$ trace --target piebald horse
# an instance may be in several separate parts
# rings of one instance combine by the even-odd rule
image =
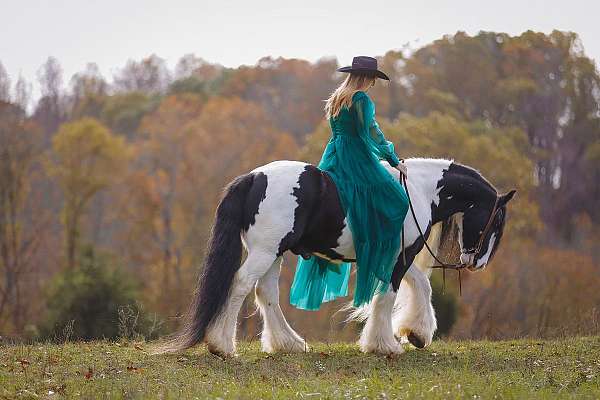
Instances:
[[[293,161],[275,161],[236,178],[227,187],[218,206],[205,260],[185,322],[179,332],[157,348],[156,353],[179,351],[202,342],[207,342],[209,351],[222,355],[233,355],[236,350],[235,338],[238,315],[244,299],[255,287],[255,298],[264,323],[261,339],[262,349],[267,352],[285,352],[306,351],[309,347],[287,322],[279,303],[279,279],[282,256],[288,250],[303,257],[314,254],[333,260],[354,260],[353,240],[334,183],[328,174],[309,164]],[[441,225],[450,223],[457,227],[461,263],[471,271],[483,270],[496,252],[504,229],[507,205],[515,191],[502,195],[476,170],[449,160],[435,159],[408,159],[405,163],[408,171],[406,184],[414,207],[414,216],[409,212],[404,223],[404,243],[395,266],[390,290],[375,295],[370,304],[355,312],[354,316],[366,320],[358,343],[362,351],[383,354],[398,354],[404,351],[397,338],[406,337],[417,347],[429,346],[436,328],[435,314],[431,302],[430,267],[414,262],[426,241],[434,251],[439,248]],[[400,173],[382,161],[388,172],[398,179]],[[242,264],[243,246],[248,253]],[[423,232],[423,237],[419,233],[417,223]]]

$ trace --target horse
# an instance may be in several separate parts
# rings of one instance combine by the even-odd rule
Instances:
[[[236,351],[236,331],[238,315],[244,300],[253,288],[263,322],[261,337],[262,350],[266,352],[303,352],[308,350],[307,343],[287,322],[279,303],[279,279],[283,253],[289,251],[301,256],[317,255],[336,262],[353,261],[355,256],[351,231],[342,208],[336,187],[329,174],[304,161],[273,161],[236,178],[226,187],[217,208],[204,262],[190,306],[181,329],[156,348],[154,353],[176,352],[206,341],[209,352],[223,356],[234,355]],[[505,224],[506,206],[516,191],[500,195],[493,185],[474,169],[451,160],[414,158],[405,160],[408,173],[404,183],[413,207],[404,222],[403,244],[394,267],[390,290],[376,294],[368,305],[353,312],[352,317],[365,320],[358,344],[363,352],[391,355],[400,354],[405,350],[397,338],[406,338],[417,347],[424,347],[430,344],[437,327],[434,310],[431,303],[430,268],[422,262],[420,266],[415,260],[427,242],[435,252],[442,242],[442,226],[456,226],[460,253],[460,262],[470,271],[482,271],[491,261],[500,243]],[[400,171],[381,161],[391,175],[400,180]],[[243,247],[247,254],[242,264]]]

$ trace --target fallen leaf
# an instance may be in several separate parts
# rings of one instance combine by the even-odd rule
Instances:
[[[85,378],[87,379],[91,379],[93,376],[93,369],[91,368],[89,368],[87,373],[85,374]]]

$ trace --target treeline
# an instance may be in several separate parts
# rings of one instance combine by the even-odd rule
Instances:
[[[187,54],[171,72],[158,56],[130,62],[107,81],[93,63],[65,84],[59,62],[51,57],[38,71],[42,97],[32,104],[30,84],[19,78],[14,84],[0,65],[0,332],[7,336],[48,337],[69,325],[77,338],[116,337],[130,322],[145,333],[171,329],[190,298],[221,188],[234,176],[276,159],[296,159],[317,162],[330,131],[323,117],[323,101],[344,76],[336,72],[337,60],[324,58],[313,64],[299,59],[263,58],[254,66],[229,69]],[[401,157],[422,156],[451,158],[479,169],[502,190],[518,188],[518,198],[511,206],[507,232],[500,251],[488,271],[466,277],[461,298],[454,296],[451,282],[442,297],[438,276],[434,277],[438,312],[446,332],[456,337],[546,336],[598,332],[600,268],[598,259],[600,175],[600,75],[575,34],[556,31],[548,35],[528,31],[517,37],[491,32],[470,36],[459,32],[416,50],[390,51],[379,59],[392,81],[372,88],[380,123]],[[343,317],[331,318],[332,305],[315,314],[286,309],[294,326],[310,337],[324,339],[351,338],[353,327],[342,328]],[[293,258],[289,258],[281,280],[283,304],[293,275]],[[242,319],[241,333],[250,338],[257,333],[257,316]],[[243,312],[250,316],[254,310],[249,301]]]

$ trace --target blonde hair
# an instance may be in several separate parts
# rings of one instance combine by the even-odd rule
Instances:
[[[331,95],[327,100],[324,108],[327,119],[336,117],[344,106],[349,108],[352,103],[352,96],[358,91],[366,91],[372,86],[373,86],[377,78],[373,76],[351,73],[349,75]]]

